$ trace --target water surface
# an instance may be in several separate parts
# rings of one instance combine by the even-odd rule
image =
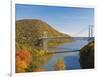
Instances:
[[[65,70],[79,69],[82,67],[80,67],[79,58],[79,51],[74,51],[73,50],[79,50],[80,49],[88,43],[88,41],[86,40],[79,40],[69,43],[65,43],[61,45],[50,48],[49,47],[49,51],[52,51],[50,52],[55,51],[59,52],[66,51],[66,52],[67,53],[61,53],[53,54],[52,58],[46,63],[43,67],[49,71],[53,71],[54,69],[54,67],[53,67],[55,63],[56,63],[58,59],[63,59],[64,61],[64,63],[66,66]],[[73,52],[68,52],[67,51],[71,51],[72,50]]]

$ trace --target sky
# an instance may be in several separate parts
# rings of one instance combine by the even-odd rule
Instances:
[[[88,30],[89,24],[92,25],[94,25],[94,8],[90,8],[74,7],[67,7],[51,6],[35,5],[18,4],[16,4],[16,5],[16,20],[27,19],[38,19],[44,21],[50,25],[57,30],[64,33],[70,34],[72,36],[88,36]]]

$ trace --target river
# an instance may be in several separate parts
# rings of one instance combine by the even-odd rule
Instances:
[[[65,53],[61,53],[53,54],[52,58],[46,63],[43,67],[49,71],[54,71],[54,67],[53,67],[57,60],[59,59],[63,59],[64,63],[66,67],[65,66],[65,70],[81,69],[81,67],[79,61],[79,51],[69,52],[66,51],[76,50],[79,50],[80,49],[88,43],[88,41],[86,40],[76,40],[76,41],[69,43],[65,43],[61,45],[50,48],[49,47],[49,51],[57,51],[58,52],[65,51],[67,52]]]

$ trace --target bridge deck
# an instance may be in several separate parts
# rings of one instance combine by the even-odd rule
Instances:
[[[68,39],[81,40],[85,40],[94,39],[94,37],[89,38],[91,37],[44,37],[39,39],[50,40],[61,39],[59,40],[64,39]]]

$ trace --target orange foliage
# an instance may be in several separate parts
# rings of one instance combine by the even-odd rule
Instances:
[[[54,66],[55,70],[64,70],[65,69],[65,65],[63,60],[60,59],[59,58]]]
[[[34,67],[33,72],[38,72],[47,71],[45,69],[41,68],[35,68]]]
[[[21,51],[17,51],[16,54],[16,72],[25,72],[25,70],[28,66],[30,64],[31,56],[30,52],[26,49],[22,49]]]
[[[23,60],[27,63],[29,64],[30,62],[31,56],[30,52],[26,49],[22,49],[22,50],[17,52],[16,54],[16,58],[18,55],[21,59],[22,60]]]

